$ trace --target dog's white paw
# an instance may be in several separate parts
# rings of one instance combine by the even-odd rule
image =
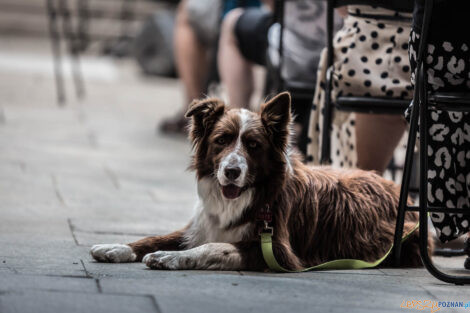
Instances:
[[[154,269],[170,270],[185,269],[188,262],[182,262],[184,258],[181,252],[177,251],[156,251],[158,252],[151,253],[144,256],[142,262],[146,264],[149,268]]]
[[[98,244],[100,245],[95,245],[91,247],[90,253],[92,257],[96,260],[100,262],[121,263],[130,262],[134,262],[137,257],[129,245],[121,244]]]

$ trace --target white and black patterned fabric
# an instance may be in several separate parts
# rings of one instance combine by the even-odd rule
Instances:
[[[466,112],[431,111],[427,118],[429,126],[427,136],[429,148],[427,152],[428,158],[428,205],[433,206],[444,206],[450,208],[470,208],[470,114]],[[461,40],[454,38],[450,41],[430,38],[424,57],[424,66],[428,79],[427,83],[431,91],[470,91],[470,43],[466,36],[461,36]],[[470,216],[461,214],[431,213],[431,219],[436,229],[439,239],[443,242],[447,242],[461,236],[469,231]],[[420,35],[412,30],[410,37],[410,45],[409,54],[412,71],[412,82],[414,83],[417,53],[419,44]]]
[[[344,25],[335,35],[333,40],[334,54],[334,62],[332,72],[332,99],[342,96],[389,97],[393,98],[412,99],[412,88],[410,80],[410,64],[407,56],[409,36],[411,29],[411,22],[406,20],[412,15],[381,8],[366,6],[348,6],[349,15],[344,21]],[[331,158],[333,167],[349,168],[357,168],[356,136],[355,131],[355,113],[339,111],[335,111],[332,124],[331,135]],[[325,86],[327,67],[326,49],[324,50],[320,62],[317,75],[318,79],[310,118],[306,161],[313,165],[318,165],[320,161],[321,149],[321,142],[323,127],[322,123],[323,108],[325,104]],[[394,20],[379,18],[385,16],[401,16],[404,20]],[[399,146],[402,154],[404,149],[402,142]]]

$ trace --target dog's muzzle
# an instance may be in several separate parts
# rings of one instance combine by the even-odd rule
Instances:
[[[221,186],[223,195],[228,199],[233,199],[238,198],[241,194],[247,188],[244,188],[246,184],[245,180],[248,168],[247,163],[245,158],[241,156],[236,153],[231,153],[223,159],[219,166],[217,174],[217,178]]]

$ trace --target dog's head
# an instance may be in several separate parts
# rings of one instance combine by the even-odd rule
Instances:
[[[191,103],[186,116],[192,118],[190,137],[195,151],[192,167],[197,173],[199,179],[210,176],[216,179],[225,198],[230,199],[236,199],[247,189],[268,181],[271,175],[280,172],[284,172],[288,162],[287,150],[289,145],[289,133],[291,119],[290,106],[291,99],[289,93],[284,92],[278,95],[263,105],[259,114],[243,109],[228,109],[220,99],[212,99],[196,100]]]

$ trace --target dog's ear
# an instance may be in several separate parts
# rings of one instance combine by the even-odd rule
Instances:
[[[288,142],[289,136],[289,131],[291,120],[291,95],[287,92],[282,92],[263,105],[261,111],[261,119],[264,126],[271,138],[273,143],[280,145],[281,150],[285,148]]]
[[[223,114],[225,110],[225,105],[223,101],[219,99],[213,98],[206,98],[208,99],[197,100],[193,100],[189,106],[188,110],[185,115],[187,118],[192,117],[191,127],[190,132],[190,137],[194,144],[200,139],[210,132],[215,123]]]

